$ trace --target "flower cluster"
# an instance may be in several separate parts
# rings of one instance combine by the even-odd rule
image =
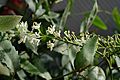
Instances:
[[[50,51],[52,51],[54,46],[54,42],[53,44],[50,40],[47,42],[47,48],[50,48]]]
[[[46,31],[47,34],[51,34],[55,36],[57,38],[61,38],[60,34],[61,36],[61,31],[60,30],[58,31],[55,30],[55,25],[52,26],[47,28],[49,29],[47,30]]]
[[[34,22],[32,28],[33,29],[40,29],[40,27],[41,23],[38,24],[37,22]]]
[[[61,39],[61,31],[59,30],[58,32],[55,28],[55,25],[48,27],[48,30],[46,30],[47,35],[51,34],[51,35],[55,36],[54,37],[51,42],[50,39],[47,43],[47,48],[50,48],[51,52],[53,49],[54,45],[57,40],[55,39]]]
[[[55,37],[51,40],[53,41],[48,41],[47,43],[47,47],[51,49],[49,50],[53,50],[54,46],[58,44],[57,43],[58,41],[62,41],[68,43],[78,46],[83,46],[83,44],[87,42],[85,41],[90,38],[89,34],[87,33],[82,33],[77,37],[74,32],[70,32],[69,30],[64,32],[64,36],[62,39],[61,35],[61,31],[59,30],[60,31],[56,31],[55,26],[50,26],[52,27],[48,27],[48,30],[46,30],[47,35],[51,34]]]
[[[74,32],[66,31],[64,33],[65,37],[64,35],[63,40],[72,44],[79,46],[84,46],[82,45],[87,42],[85,41],[90,38],[89,34],[87,33],[82,33],[77,37]]]
[[[19,43],[23,42],[24,44],[26,41],[26,40],[30,42],[32,44],[36,44],[38,46],[40,41],[39,37],[40,39],[40,36],[37,32],[33,33],[33,31],[30,31],[26,28],[28,28],[27,22],[23,23],[25,22],[22,22],[16,26],[17,29],[19,33],[20,39],[18,42]],[[39,29],[40,28],[40,24],[34,23],[33,24],[32,28],[35,29]]]
[[[44,36],[48,36],[53,35],[50,40],[48,40],[47,44],[47,48],[48,48],[52,51],[54,47],[55,46],[56,46],[59,41],[63,41],[63,42],[72,44],[78,46],[84,46],[82,45],[87,42],[85,41],[91,37],[87,35],[90,35],[87,33],[85,34],[84,32],[82,35],[82,33],[78,36],[76,36],[74,32],[66,31],[65,30],[64,35],[65,36],[61,37],[61,32],[60,30],[56,30],[55,27],[55,25],[48,27],[48,29],[46,31],[47,34],[42,34],[40,30],[40,27],[41,23],[34,22],[32,27],[32,31],[30,31],[26,28],[28,28],[28,26],[27,22],[23,23],[25,22],[23,22],[19,23],[16,27],[17,31],[16,31],[17,33],[10,31],[11,35],[9,36],[13,36],[17,35],[21,38],[20,39],[18,42],[19,44],[22,43],[29,43],[29,45],[32,45],[32,48],[37,49],[37,48],[40,43],[41,38]]]

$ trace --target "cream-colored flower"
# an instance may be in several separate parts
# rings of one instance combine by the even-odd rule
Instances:
[[[70,38],[71,37],[70,32],[71,31],[65,31],[64,33],[67,38]]]
[[[48,41],[47,44],[47,48],[50,48],[50,51],[52,51],[54,46],[54,45],[55,44],[50,41]]]
[[[40,39],[32,38],[30,42],[30,43],[35,44],[38,46],[40,42]]]
[[[26,42],[27,36],[26,35],[22,35],[21,34],[20,39],[18,42],[19,44],[23,42],[24,44]]]
[[[53,34],[56,38],[60,38],[61,36],[60,37],[61,31],[60,30],[58,31],[53,32]]]
[[[20,33],[25,33],[29,30],[28,29],[27,30],[28,26],[27,22],[23,23],[25,22],[20,22],[22,23],[19,23],[16,27]]]
[[[53,34],[55,31],[55,25],[47,28],[49,29],[46,31],[48,35],[49,34]]]
[[[39,29],[41,24],[40,22],[39,24],[36,22],[34,22],[32,28],[35,29]]]

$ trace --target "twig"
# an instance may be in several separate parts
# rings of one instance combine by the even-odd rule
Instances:
[[[81,69],[77,69],[71,72],[64,75],[62,75],[52,79],[50,80],[56,80],[61,78],[67,76],[76,72],[81,72],[85,70],[87,68],[91,66],[92,65],[89,65]]]

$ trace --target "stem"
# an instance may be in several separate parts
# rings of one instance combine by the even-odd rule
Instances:
[[[64,30],[67,19],[70,14],[70,12],[72,8],[72,6],[73,0],[67,0],[67,5],[63,13],[60,21],[59,28],[62,30]]]
[[[48,1],[46,0],[45,1],[47,13],[50,11],[50,7]]]
[[[108,58],[104,55],[100,53],[99,53],[101,56],[105,58],[109,66],[107,67],[109,67],[111,80],[113,80],[112,70],[112,66]],[[98,65],[103,62],[101,61]]]
[[[106,56],[105,58],[108,63],[110,72],[110,74],[111,80],[113,80],[112,69],[111,63],[110,62],[108,58]]]
[[[67,43],[72,44],[76,46],[80,46],[81,48],[81,45],[77,44],[73,43],[75,42],[66,41],[61,38],[56,38],[54,39]],[[52,39],[55,37],[53,37],[47,35],[43,35],[46,36],[49,38],[53,38]]]
[[[91,66],[92,65],[89,65],[81,69],[77,69],[71,72],[64,75],[62,75],[52,79],[50,80],[57,80],[63,77],[67,76],[76,72],[80,72],[79,73],[83,71],[87,68]]]
[[[112,15],[111,12],[110,12],[106,10],[99,10],[99,13],[106,13],[106,14],[111,16]]]

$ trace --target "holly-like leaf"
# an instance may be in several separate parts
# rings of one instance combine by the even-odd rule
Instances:
[[[0,16],[0,32],[1,32],[7,31],[14,28],[20,21],[22,17],[23,16],[17,16],[13,15],[15,16]]]
[[[75,68],[78,69],[83,68],[89,65],[92,65],[93,63],[95,52],[97,49],[97,38],[98,40],[97,36],[95,36],[91,38],[86,41],[86,43],[79,52],[78,52],[74,61]]]
[[[2,49],[5,56],[3,60],[1,61],[6,64],[9,69],[10,69],[13,73],[14,69],[17,69],[19,66],[20,61],[19,60],[19,56],[17,51],[16,51],[14,46],[12,46],[11,42],[7,40],[0,42],[0,46]]]

